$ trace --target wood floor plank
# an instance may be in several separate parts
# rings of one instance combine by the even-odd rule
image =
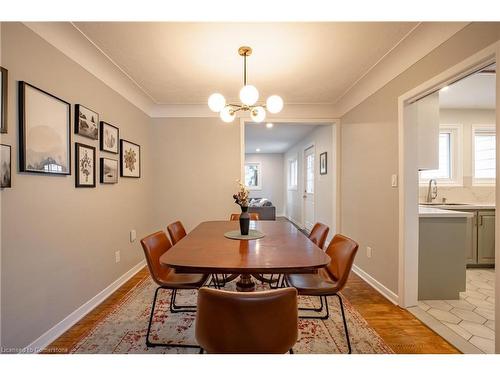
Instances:
[[[396,353],[407,354],[435,354],[458,353],[460,352],[422,323],[406,310],[394,305],[359,277],[351,273],[343,294],[365,319],[368,323]],[[69,353],[88,331],[92,329],[103,319],[117,307],[131,289],[149,275],[147,268],[143,268],[103,302],[47,347],[42,353],[49,354]]]

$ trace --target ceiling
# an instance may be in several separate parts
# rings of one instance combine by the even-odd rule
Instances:
[[[458,109],[458,108],[469,109],[495,109],[496,105],[496,75],[491,73],[477,73],[448,86],[447,91],[440,91],[439,96],[441,108]]]
[[[242,83],[242,59],[237,53],[238,46],[248,45],[254,49],[248,61],[248,80],[258,88],[263,98],[273,94],[280,94],[288,104],[335,103],[360,79],[415,28],[419,24],[414,22],[347,22],[313,23],[208,23],[114,22],[77,22],[73,24],[148,95],[157,104],[204,104],[211,93],[218,91],[231,100],[236,100]]]
[[[265,123],[245,123],[245,153],[256,153],[256,149],[259,148],[261,153],[282,153],[286,151],[305,137],[319,126],[323,126],[319,124],[275,123],[272,129],[268,129]]]

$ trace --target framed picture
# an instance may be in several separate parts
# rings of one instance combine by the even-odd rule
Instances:
[[[250,190],[262,190],[262,170],[260,162],[246,162],[244,168],[245,166],[245,186]]]
[[[119,152],[118,148],[119,132],[119,128],[116,127],[101,120],[100,127],[100,150],[116,154]]]
[[[0,188],[11,188],[11,146],[2,144],[0,146]]]
[[[75,156],[76,172],[75,187],[91,187],[91,188],[96,186],[96,151],[95,147],[94,147],[79,143],[75,143]]]
[[[320,154],[320,175],[324,175],[327,174],[327,152],[324,152]]]
[[[7,111],[8,89],[8,72],[6,68],[0,67],[0,133],[7,133]]]
[[[80,104],[75,104],[75,134],[77,134],[94,140],[98,140],[98,134],[99,114],[95,112]]]
[[[141,165],[140,154],[140,146],[134,143],[121,139],[120,142],[120,177],[127,177],[140,178],[140,169]]]
[[[21,80],[19,84],[19,133],[20,171],[62,175],[71,175],[71,104]]]
[[[118,183],[118,160],[106,158],[100,158],[100,183],[105,184],[114,184]]]

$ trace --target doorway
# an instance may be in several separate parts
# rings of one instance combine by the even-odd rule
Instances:
[[[303,216],[303,220],[306,231],[310,232],[315,222],[315,195],[314,191],[315,187],[315,146],[313,145],[307,148],[304,152],[304,160],[303,164],[305,169],[304,172]]]

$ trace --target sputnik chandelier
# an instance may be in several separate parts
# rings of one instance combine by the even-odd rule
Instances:
[[[227,103],[223,95],[219,93],[211,94],[208,100],[208,107],[214,112],[218,112],[222,120],[228,123],[234,120],[237,112],[242,111],[250,111],[251,119],[255,122],[259,123],[265,120],[266,114],[266,109],[271,113],[279,113],[283,107],[283,101],[281,97],[277,95],[273,95],[267,98],[266,104],[258,104],[259,92],[255,86],[247,84],[247,57],[252,54],[252,49],[247,46],[243,46],[238,49],[238,54],[244,58],[244,72],[243,77],[244,85],[238,94],[242,104]]]

